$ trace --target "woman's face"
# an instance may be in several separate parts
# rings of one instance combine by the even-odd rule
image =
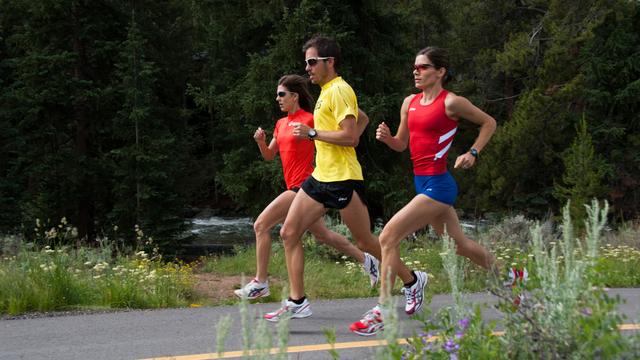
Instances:
[[[413,73],[415,86],[416,88],[423,89],[433,86],[440,81],[444,74],[445,68],[436,69],[435,65],[432,63],[426,55],[418,55],[415,60]]]
[[[278,85],[276,95],[276,100],[278,103],[281,111],[286,112],[291,112],[298,104],[298,94],[291,92],[283,85]]]

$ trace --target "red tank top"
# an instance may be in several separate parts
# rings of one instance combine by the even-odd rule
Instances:
[[[446,162],[449,150],[456,132],[458,123],[446,115],[444,101],[449,91],[443,90],[430,105],[421,105],[420,102],[424,93],[417,94],[410,102],[408,112],[409,144],[410,151],[413,164],[414,174],[419,176],[430,175],[438,175],[447,172]]]
[[[293,127],[289,125],[292,122],[300,122],[312,127],[314,126],[313,115],[301,109],[296,112],[278,120],[274,130],[274,137],[276,138],[282,164],[285,181],[287,189],[300,186],[313,171],[313,163],[315,147],[313,141],[306,139],[296,139],[293,135]]]

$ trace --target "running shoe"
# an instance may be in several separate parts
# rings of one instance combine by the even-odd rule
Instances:
[[[406,314],[411,315],[422,310],[424,299],[424,290],[426,286],[428,279],[427,273],[420,271],[415,271],[416,278],[416,282],[413,286],[409,287],[403,287],[401,291],[404,293],[406,300],[405,310]]]
[[[261,297],[265,297],[270,295],[269,287],[267,282],[262,283],[256,278],[255,278],[243,287],[234,291],[235,295],[240,298],[244,298],[250,300],[256,299]]]
[[[369,275],[371,287],[374,287],[377,283],[379,279],[379,261],[375,257],[370,254],[365,252],[364,255],[365,259],[363,265],[364,271]]]
[[[516,308],[520,306],[525,299],[524,290],[524,286],[528,279],[528,272],[526,268],[519,269],[515,268],[510,268],[508,272],[508,279],[504,283],[505,288],[510,288],[515,295],[512,302]]]
[[[525,285],[528,279],[528,272],[526,268],[519,269],[515,268],[510,268],[508,272],[508,279],[504,283],[504,287],[514,287],[521,286]]]
[[[383,330],[384,326],[380,309],[378,305],[376,306],[363,315],[362,319],[351,324],[349,328],[352,332],[362,336],[370,336],[374,335]]]
[[[296,318],[304,318],[308,317],[312,315],[312,313],[308,299],[305,299],[302,304],[297,304],[292,301],[288,300],[283,301],[282,307],[275,311],[265,314],[264,317],[267,321],[274,322],[278,322],[281,318],[285,317]]]

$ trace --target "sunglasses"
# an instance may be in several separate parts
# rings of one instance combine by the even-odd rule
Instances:
[[[279,91],[278,93],[277,91],[277,96],[282,98],[286,96],[288,92],[289,93],[293,93],[292,92],[286,91]]]
[[[418,72],[429,69],[430,68],[436,68],[435,65],[431,64],[416,64],[418,65],[413,65],[413,67],[414,71],[418,71]]]
[[[305,63],[310,67],[314,67],[318,62],[320,60],[326,61],[328,59],[334,57],[313,57],[305,59]]]

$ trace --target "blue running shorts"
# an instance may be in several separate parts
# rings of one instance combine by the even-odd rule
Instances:
[[[417,195],[418,194],[422,194],[434,200],[453,206],[455,202],[458,190],[456,182],[449,172],[438,175],[421,176],[417,175],[414,176],[414,182]]]

